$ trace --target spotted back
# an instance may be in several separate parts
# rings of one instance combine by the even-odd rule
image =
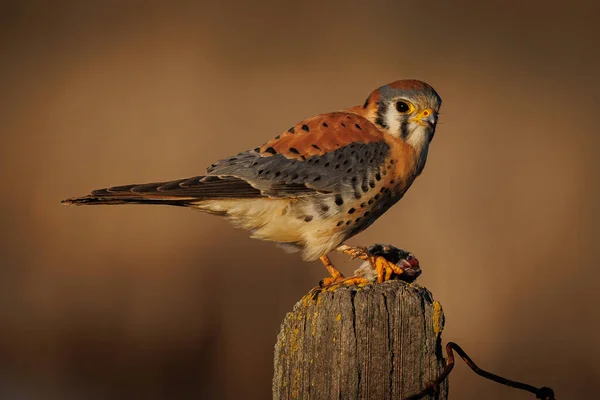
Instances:
[[[259,148],[260,154],[265,157],[281,154],[287,158],[303,160],[313,156],[321,156],[352,143],[371,143],[383,141],[383,134],[372,123],[361,116],[351,112],[334,112],[310,118],[292,127],[287,131],[276,137]]]

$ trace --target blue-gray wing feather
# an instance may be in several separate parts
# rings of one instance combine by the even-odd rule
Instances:
[[[232,177],[242,179],[260,191],[262,195],[270,197],[287,197],[315,195],[319,193],[339,193],[351,187],[358,188],[371,184],[372,179],[380,173],[390,150],[388,143],[382,141],[369,143],[352,143],[336,150],[320,156],[316,155],[305,159],[288,158],[280,154],[265,157],[253,149],[219,161],[207,169],[208,176]]]

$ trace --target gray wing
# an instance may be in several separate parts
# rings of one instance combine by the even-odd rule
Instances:
[[[272,197],[298,197],[315,195],[319,193],[339,193],[348,188],[354,188],[356,192],[360,187],[365,191],[368,186],[374,186],[373,179],[381,179],[381,174],[386,174],[382,169],[390,150],[389,145],[383,141],[368,143],[352,143],[322,155],[316,155],[306,158],[289,158],[282,154],[268,155],[261,154],[257,148],[219,161],[207,169],[207,175],[223,178],[236,178],[241,179],[260,191],[262,195]]]
[[[341,193],[352,189],[360,198],[359,191],[366,192],[385,172],[383,166],[390,149],[384,141],[371,143],[352,143],[322,155],[314,155],[309,157],[289,158],[282,154],[268,155],[262,154],[256,149],[241,153],[236,156],[221,160],[208,168],[207,175],[171,181],[118,186],[95,190],[89,195],[62,200],[64,204],[84,205],[105,204],[163,204],[185,206],[202,199],[253,198],[267,197],[276,198],[315,196],[322,193]]]

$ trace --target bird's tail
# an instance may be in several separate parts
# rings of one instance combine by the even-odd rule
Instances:
[[[100,189],[92,191],[89,195],[65,199],[60,202],[66,205],[109,205],[132,204],[148,204],[182,206],[188,206],[203,200],[215,199],[260,197],[260,191],[251,186],[248,182],[234,177],[198,176],[198,177],[182,179],[172,181],[141,184],[133,184]]]
[[[85,196],[69,198],[61,201],[62,204],[69,205],[110,205],[133,204],[145,204],[166,205],[185,206],[195,199],[188,197],[184,197],[165,194],[159,192],[160,184],[156,183],[152,192],[149,184],[120,186],[95,190],[91,194]]]

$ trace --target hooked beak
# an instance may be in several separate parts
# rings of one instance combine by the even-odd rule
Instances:
[[[437,122],[437,114],[432,108],[427,108],[418,114],[415,118],[411,119],[411,121],[415,122],[421,125],[427,126],[432,129],[434,129]]]

